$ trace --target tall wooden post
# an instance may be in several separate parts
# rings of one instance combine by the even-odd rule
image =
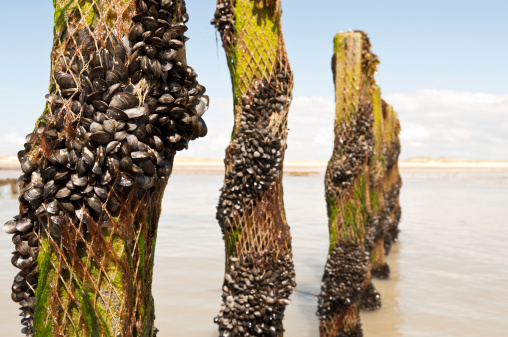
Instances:
[[[55,16],[50,84],[45,110],[37,121],[34,132],[28,135],[24,150],[18,153],[23,174],[20,178],[19,215],[4,225],[4,230],[12,235],[16,248],[11,262],[22,271],[14,279],[12,299],[21,305],[23,331],[28,336],[154,336],[154,306],[151,290],[155,243],[162,196],[171,172],[175,152],[187,147],[189,141],[206,134],[206,126],[201,118],[207,107],[208,101],[193,69],[186,64],[184,35],[188,18],[184,0],[127,0],[117,1],[95,0],[54,0]]]
[[[327,168],[325,180],[325,192],[329,219],[330,249],[323,277],[322,290],[319,298],[318,315],[320,322],[320,336],[362,336],[359,314],[361,289],[369,289],[370,301],[369,305],[373,308],[380,306],[379,295],[370,283],[369,252],[366,248],[367,223],[371,217],[370,192],[370,163],[376,143],[373,122],[374,97],[376,89],[373,77],[378,63],[377,57],[370,52],[370,43],[365,33],[358,31],[350,31],[337,34],[334,39],[334,56],[332,61],[336,98],[335,142],[333,153]]]
[[[369,217],[367,223],[367,230],[365,244],[367,249],[370,253],[370,258],[371,276],[387,280],[390,270],[385,261],[385,255],[384,244],[385,238],[388,234],[390,221],[385,199],[383,180],[386,170],[386,154],[387,150],[386,141],[386,134],[383,115],[383,102],[381,98],[381,90],[376,86],[374,91],[373,100],[373,133],[375,141],[373,151],[373,155],[370,161],[369,170],[370,177],[369,186]],[[365,288],[362,298],[362,307],[367,301],[363,300],[369,297],[368,293],[371,289]]]
[[[386,168],[383,180],[386,208],[389,219],[389,232],[385,237],[385,253],[388,253],[392,244],[398,240],[398,235],[399,231],[398,227],[401,217],[401,209],[399,201],[400,190],[402,186],[402,182],[398,167],[398,159],[401,149],[399,135],[401,128],[397,115],[394,110],[390,105],[383,101],[383,114],[386,143]]]
[[[337,34],[334,41],[335,46],[332,64],[336,93],[335,143],[333,154],[327,169],[325,182],[330,234],[330,250],[324,275],[318,310],[321,336],[362,336],[358,309],[375,310],[381,306],[381,298],[371,282],[371,277],[389,278],[389,267],[385,261],[385,255],[398,232],[397,225],[400,218],[398,199],[401,184],[397,166],[400,144],[398,137],[400,126],[393,109],[381,99],[381,89],[375,84],[374,76],[379,60],[371,51],[368,37],[362,31],[350,31]]]
[[[280,0],[219,0],[213,23],[220,32],[228,63],[233,87],[235,124],[230,145],[226,151],[225,165],[226,169],[224,184],[217,211],[217,218],[224,235],[226,259],[226,269],[221,310],[216,319],[221,336],[282,336],[284,330],[282,324],[285,309],[295,285],[291,248],[291,239],[283,205],[282,190],[282,169],[287,136],[287,115],[292,96],[293,77],[285,50],[280,19]]]

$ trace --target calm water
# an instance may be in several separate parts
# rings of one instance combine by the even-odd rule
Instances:
[[[421,336],[502,337],[507,336],[508,326],[508,171],[436,170],[406,169],[402,171],[404,183],[401,198],[403,217],[401,224],[400,242],[393,247],[388,259],[392,272],[391,280],[374,282],[383,297],[383,308],[375,312],[361,314],[366,337],[417,337]],[[174,173],[166,192],[157,243],[154,282],[154,294],[156,305],[156,325],[161,331],[159,336],[217,337],[213,317],[218,313],[223,272],[223,245],[220,230],[215,219],[215,208],[222,183],[222,175],[190,175]],[[305,177],[286,176],[284,181],[285,201],[288,220],[292,231],[295,263],[298,287],[286,312],[285,328],[289,337],[317,337],[316,301],[328,248],[328,238],[322,174],[315,174]],[[11,281],[16,272],[10,263],[10,253],[13,249],[10,237],[2,233],[0,239],[0,291],[2,336],[17,336],[20,328],[17,307],[10,299]],[[0,187],[0,219],[7,220],[16,212],[17,200],[10,198],[8,188]],[[11,175],[3,172],[0,177]]]

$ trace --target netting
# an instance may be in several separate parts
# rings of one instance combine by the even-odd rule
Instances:
[[[385,253],[388,253],[392,244],[397,241],[399,231],[398,226],[401,216],[401,210],[399,202],[399,198],[400,190],[402,186],[402,182],[398,168],[398,158],[401,150],[399,137],[400,129],[400,124],[397,116],[392,107],[383,101],[382,104],[383,118],[386,131],[386,169],[383,178],[384,198],[386,206],[386,210],[389,221],[389,228],[384,240]]]
[[[371,277],[388,278],[390,270],[385,261],[385,255],[398,232],[397,224],[400,218],[400,207],[397,200],[401,184],[397,166],[400,144],[398,138],[400,127],[393,109],[381,99],[381,93],[373,78],[379,60],[371,51],[371,46],[366,34],[357,30],[337,34],[335,38],[335,52],[332,65],[336,89],[335,147],[327,169],[325,181],[330,231],[330,252],[323,280],[318,310],[321,336],[340,336],[361,335],[360,320],[355,308],[360,307],[365,310],[375,310],[381,306],[381,299],[371,282]],[[369,258],[364,269],[364,262],[343,256],[358,253],[350,247],[365,251]],[[345,296],[354,292],[355,296]]]
[[[373,133],[375,141],[373,153],[369,166],[369,201],[368,205],[369,211],[369,217],[367,223],[367,235],[365,241],[366,249],[371,253],[371,272],[372,276],[384,279],[389,278],[389,266],[385,263],[384,245],[384,241],[389,229],[389,218],[384,199],[384,192],[383,179],[386,169],[386,153],[387,149],[382,107],[381,92],[378,86],[374,86],[374,92],[372,97],[373,105]],[[368,288],[364,290],[370,291]]]
[[[360,302],[363,308],[374,310],[380,306],[380,296],[370,283],[369,249],[367,239],[369,229],[375,227],[371,214],[370,193],[370,165],[376,149],[376,127],[374,115],[374,107],[375,84],[373,78],[378,61],[376,56],[370,52],[370,42],[363,32],[351,31],[337,34],[335,38],[335,51],[332,65],[336,90],[336,110],[334,151],[328,165],[325,178],[325,190],[329,220],[330,240],[330,252],[323,277],[321,293],[319,297],[317,314],[320,321],[320,336],[358,336],[362,335],[358,311]]]
[[[284,330],[282,324],[285,307],[295,286],[290,234],[285,215],[282,197],[282,170],[287,134],[287,115],[292,95],[293,76],[287,60],[280,23],[280,1],[219,0],[212,24],[219,30],[225,51],[232,80],[235,105],[235,127],[230,145],[227,149],[225,161],[226,172],[217,212],[217,217],[223,233],[226,246],[226,270],[221,311],[214,321],[219,325],[220,336],[281,336]]]
[[[152,336],[158,331],[153,327],[154,309],[151,287],[155,242],[162,195],[171,172],[175,152],[187,148],[189,141],[206,135],[206,126],[201,117],[207,108],[208,101],[193,69],[186,64],[185,51],[187,13],[184,0],[84,1],[55,1],[55,30],[50,85],[45,111],[38,120],[34,132],[27,136],[24,150],[18,153],[23,174],[20,178],[20,214],[4,225],[4,230],[12,235],[16,248],[12,261],[21,271],[14,279],[12,299],[20,304],[23,328],[22,332],[29,336]]]

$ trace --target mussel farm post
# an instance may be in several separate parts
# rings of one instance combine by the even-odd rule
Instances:
[[[384,279],[388,279],[390,270],[385,261],[385,237],[389,235],[390,219],[386,204],[383,181],[386,171],[386,134],[383,113],[383,107],[384,103],[381,98],[381,89],[375,85],[373,95],[373,135],[375,141],[369,167],[369,200],[367,207],[370,216],[367,219],[365,246],[370,255],[370,271],[372,276]],[[363,289],[361,306],[365,309],[375,309],[375,303],[368,300],[375,298],[376,294],[372,292],[374,287],[370,286]]]
[[[370,172],[369,164],[372,157],[375,144],[373,128],[373,100],[376,90],[374,75],[378,61],[376,56],[370,52],[370,43],[365,33],[358,31],[350,31],[337,34],[334,39],[334,55],[332,61],[336,99],[336,116],[334,128],[335,137],[334,150],[328,165],[325,178],[325,192],[329,220],[330,248],[323,278],[318,310],[321,337],[353,336],[362,335],[359,315],[360,303],[359,297],[363,293],[368,295],[369,308],[373,309],[379,307],[380,303],[379,295],[370,283],[369,252],[366,248],[367,223],[370,217],[369,186]]]
[[[390,269],[385,260],[385,256],[389,251],[392,244],[398,237],[398,224],[400,220],[401,211],[399,203],[399,194],[402,183],[398,170],[398,159],[400,152],[400,142],[398,136],[401,127],[396,114],[391,106],[381,99],[381,91],[377,86],[373,98],[373,104],[374,122],[373,127],[375,142],[373,155],[369,167],[370,176],[368,209],[370,215],[367,221],[367,230],[365,244],[366,248],[370,253],[370,272],[373,277],[381,279],[389,279]],[[362,308],[373,309],[369,300],[373,298],[372,287],[362,289]]]
[[[398,167],[398,160],[401,149],[399,135],[401,128],[397,115],[392,106],[383,101],[382,103],[386,149],[385,171],[383,176],[384,196],[386,210],[389,220],[389,231],[385,236],[385,253],[389,253],[392,243],[397,242],[399,230],[398,227],[401,217],[401,209],[399,201],[400,190],[402,186],[402,182]]]
[[[289,297],[295,286],[289,227],[286,220],[282,196],[282,168],[287,136],[287,115],[292,95],[293,76],[289,66],[282,35],[280,16],[280,0],[219,0],[212,23],[219,31],[226,54],[233,87],[235,126],[230,144],[226,151],[225,165],[226,170],[224,183],[219,201],[217,217],[225,239],[226,268],[221,310],[215,320],[219,327],[220,336],[282,336],[284,330],[282,324],[285,308],[289,303]]]
[[[23,174],[20,178],[19,214],[4,225],[4,230],[12,235],[16,249],[12,258],[13,265],[21,270],[14,280],[11,298],[21,306],[23,331],[28,336],[124,336],[155,336],[154,319],[154,305],[151,290],[155,243],[162,196],[171,172],[175,152],[187,148],[189,141],[206,134],[206,126],[201,116],[207,108],[208,101],[193,69],[186,64],[184,32],[188,18],[184,0],[150,0],[96,1],[54,0],[55,15],[50,86],[45,109],[33,132],[26,137],[25,149],[18,153]]]

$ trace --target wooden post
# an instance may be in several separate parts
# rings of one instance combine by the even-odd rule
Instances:
[[[333,153],[327,168],[325,180],[325,190],[329,220],[330,248],[322,284],[322,289],[319,299],[318,315],[320,322],[320,336],[358,336],[362,334],[359,316],[360,304],[366,301],[372,309],[380,306],[379,296],[370,282],[369,252],[365,241],[372,208],[370,197],[371,169],[369,165],[375,149],[376,142],[373,122],[374,98],[377,91],[373,77],[378,63],[377,57],[370,52],[370,43],[365,33],[358,31],[349,31],[337,34],[334,39],[334,56],[332,61],[336,98],[335,143]],[[365,288],[370,298],[360,300],[360,296]]]
[[[225,240],[226,268],[221,310],[215,321],[219,326],[220,336],[282,336],[284,330],[282,324],[285,308],[295,286],[289,227],[286,220],[282,195],[282,169],[287,136],[287,115],[292,96],[293,77],[285,50],[280,19],[280,0],[219,0],[213,23],[220,32],[228,63],[233,86],[235,124],[230,144],[227,149],[225,161],[226,173],[218,208],[217,215]]]
[[[387,280],[390,270],[385,261],[384,241],[389,229],[389,216],[385,200],[383,181],[384,176],[386,172],[386,133],[383,115],[383,102],[381,98],[381,90],[376,86],[374,91],[373,100],[373,131],[375,143],[373,150],[373,155],[370,161],[369,169],[370,177],[369,194],[370,198],[369,203],[370,207],[369,212],[370,215],[367,224],[366,242],[365,243],[367,249],[370,253],[370,258],[371,276]],[[367,303],[364,299],[369,297],[368,293],[369,289],[365,288],[362,298],[362,306]]]
[[[37,122],[34,132],[28,135],[24,150],[18,153],[23,174],[20,178],[19,215],[4,225],[4,230],[13,236],[16,249],[11,262],[22,271],[14,279],[12,299],[21,305],[23,332],[28,336],[154,336],[154,305],[151,290],[155,243],[163,193],[171,172],[175,152],[187,147],[189,141],[206,134],[206,126],[201,118],[207,107],[208,99],[203,94],[205,90],[197,81],[195,71],[186,65],[184,32],[188,18],[184,0],[167,1],[137,0],[108,1],[104,0],[54,0],[55,11],[54,38],[50,84],[45,110]]]
[[[400,144],[398,137],[400,126],[393,109],[381,99],[381,92],[374,79],[378,58],[371,52],[369,38],[361,31],[341,32],[335,36],[335,46],[332,64],[336,96],[335,147],[327,169],[325,182],[330,234],[330,251],[323,279],[318,311],[321,336],[362,336],[358,309],[375,310],[381,306],[381,299],[371,282],[371,277],[389,278],[389,267],[385,261],[385,254],[398,233],[397,225],[400,218],[400,207],[398,203],[398,194],[401,186],[397,166]]]
[[[399,135],[401,129],[399,120],[394,110],[390,105],[383,101],[383,116],[385,128],[386,140],[386,168],[383,180],[386,207],[389,220],[389,233],[385,236],[384,245],[386,254],[388,253],[392,244],[398,240],[398,235],[399,231],[398,227],[401,217],[401,209],[399,201],[400,190],[402,186],[402,182],[398,167],[398,159],[401,149]]]

